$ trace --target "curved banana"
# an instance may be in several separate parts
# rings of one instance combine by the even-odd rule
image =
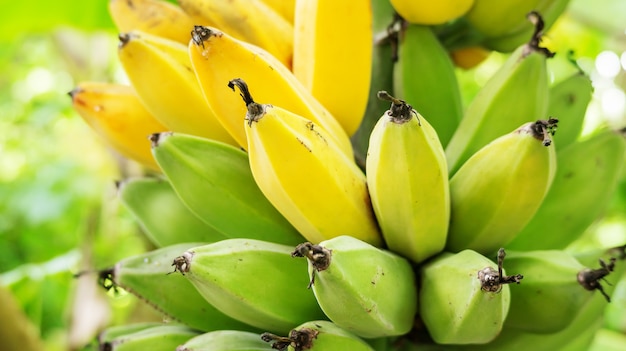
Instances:
[[[257,328],[277,333],[287,333],[294,326],[309,320],[324,319],[324,315],[320,309],[313,294],[306,288],[308,281],[302,262],[295,262],[291,256],[292,247],[253,239],[227,239],[215,243],[191,248],[175,259],[173,264],[180,273],[193,284],[204,298],[226,315]]]
[[[259,334],[245,331],[229,330],[219,330],[202,334],[194,337],[188,340],[183,344],[177,347],[175,351],[268,351],[267,343],[262,340]]]
[[[549,92],[548,115],[559,119],[559,127],[558,132],[554,134],[554,139],[557,152],[577,140],[581,133],[586,112],[593,93],[593,88],[591,79],[582,70],[577,70],[576,72],[551,86]]]
[[[123,33],[138,30],[142,31],[186,44],[189,40],[189,31],[193,28],[194,22],[192,18],[188,15],[178,6],[170,2],[162,0],[109,0],[108,5],[109,13],[119,32]]]
[[[152,136],[154,156],[176,192],[182,201],[195,215],[224,236],[231,238],[251,238],[292,245],[302,242],[302,237],[296,230],[272,205],[265,197],[255,182],[246,153],[232,146],[211,140],[178,133],[160,133]]]
[[[320,306],[328,318],[338,326],[363,338],[376,338],[406,334],[412,329],[417,309],[417,287],[413,271],[409,261],[389,251],[379,249],[350,236],[339,236],[314,245],[308,242],[298,245],[292,255],[296,257],[306,257],[309,262],[308,269],[311,287]]]
[[[211,26],[215,26],[220,30],[238,39],[265,49],[286,67],[291,67],[293,52],[293,37],[294,29],[292,24],[262,0],[176,0],[187,13],[193,13],[207,19]],[[205,23],[195,23],[205,25]]]
[[[208,331],[226,328],[240,330],[254,330],[250,326],[232,319],[219,311],[205,300],[191,284],[178,274],[169,274],[172,270],[172,259],[189,248],[201,245],[201,243],[180,243],[142,254],[126,258],[118,262],[112,269],[101,271],[101,277],[105,280],[110,279],[115,285],[120,287],[144,301],[163,314],[192,328],[203,331]]]
[[[477,0],[448,0],[438,1],[416,0],[389,0],[395,9],[403,18],[412,23],[426,25],[434,25],[441,24],[459,18],[469,11]]]
[[[469,248],[484,254],[492,253],[515,238],[537,211],[553,181],[556,170],[556,154],[554,148],[550,146],[550,133],[556,126],[553,119],[528,123],[488,144],[471,157],[450,180],[451,217],[446,249],[454,253]]]
[[[233,145],[237,145],[235,141],[223,127],[204,99],[190,62],[186,46],[177,42],[138,31],[120,34],[120,43],[118,51],[120,61],[128,77],[144,105],[157,119],[172,131],[196,135],[224,142]]]
[[[316,351],[341,351],[345,350],[364,351],[373,351],[375,350],[362,339],[330,322],[323,320],[316,320],[303,323],[290,331],[288,336],[284,337],[275,335],[270,333],[264,333],[260,336],[266,341],[272,343],[271,348],[276,349],[280,351],[289,350],[301,351],[305,350]]]
[[[111,83],[87,82],[82,82],[69,93],[72,100],[72,108],[89,124],[92,129],[119,153],[153,170],[160,171],[159,167],[150,152],[149,146],[146,141],[147,137],[151,134],[168,130],[144,107],[131,86]]]
[[[525,42],[533,34],[533,29],[531,25],[523,22],[521,26],[513,26],[508,29],[516,28],[516,29],[496,37],[489,35],[483,39],[483,45],[490,49],[502,52],[509,52],[514,51],[517,47]],[[547,32],[556,21],[564,12],[569,4],[570,0],[540,0],[534,8],[541,15],[544,20],[543,33]],[[495,20],[499,25],[506,23],[496,16]],[[520,13],[516,18],[523,20],[524,13]],[[498,2],[498,4],[510,4],[510,2]]]
[[[377,246],[382,246],[382,240],[370,202],[365,176],[355,163],[350,159],[333,143],[330,135],[324,128],[309,120],[277,106],[256,103],[252,98],[244,81],[237,79],[230,82],[239,89],[248,111],[244,125],[247,136],[250,167],[255,180],[261,190],[278,211],[309,241],[315,243],[341,235],[349,235]]]
[[[99,350],[114,351],[130,351],[141,350],[170,351],[177,347],[177,346],[198,335],[198,331],[184,326],[174,325],[156,325],[134,331],[131,327],[129,332],[115,337],[101,338],[98,342]]]
[[[511,305],[504,326],[508,328],[518,329],[533,333],[553,333],[563,329],[569,325],[582,307],[593,295],[578,283],[576,274],[586,268],[570,254],[564,251],[554,250],[530,251],[517,251],[507,250],[507,269],[516,272],[523,272],[524,277],[523,283],[511,290]]]
[[[482,147],[493,140],[526,122],[542,118],[546,115],[548,100],[548,83],[546,59],[554,54],[539,46],[541,30],[538,30],[532,40],[527,44],[520,46],[516,50],[481,89],[465,110],[464,116],[446,148],[446,153],[450,175],[454,175],[466,160]],[[536,20],[537,26],[541,27],[541,18],[535,13],[531,18]]]
[[[348,135],[354,135],[361,122],[366,108],[371,79],[372,59],[373,52],[372,45],[373,34],[371,5],[369,1],[302,0],[301,0],[296,2],[293,68],[293,73],[322,105],[326,107],[339,122]],[[338,84],[338,77],[351,88],[347,89],[345,83]]]
[[[170,183],[166,180],[154,178],[134,178],[118,182],[118,195],[121,202],[132,214],[152,243],[158,247],[163,247],[175,244],[189,242],[215,242],[226,238],[223,234],[204,222],[188,209],[175,192]]]
[[[366,162],[366,177],[373,208],[386,244],[389,249],[418,263],[442,251],[445,245],[450,217],[450,198],[447,166],[444,151],[436,132],[426,119],[419,114],[403,101],[391,97],[385,92],[380,92],[382,98],[393,100],[391,108],[383,114],[371,133]]]
[[[267,101],[311,120],[328,131],[330,136],[351,159],[353,154],[350,139],[339,123],[311,94],[286,67],[265,51],[230,36],[213,28],[196,26],[194,32],[194,38],[189,45],[189,55],[206,100],[224,126],[243,149],[248,149],[244,124],[241,120],[246,113],[246,108],[242,105],[239,97],[227,89],[228,82],[235,78],[241,78],[255,89],[257,97],[260,101]]]
[[[496,337],[502,329],[507,316],[511,300],[511,292],[508,284],[519,283],[523,275],[505,276],[503,270],[504,250],[499,250],[497,266],[488,258],[472,250],[464,250],[455,254],[444,252],[420,267],[421,278],[419,295],[421,319],[433,340],[439,344],[487,344]]]
[[[455,68],[449,53],[439,40],[431,27],[418,25],[409,25],[399,33],[398,60],[394,66],[393,78],[394,84],[394,94],[399,98],[409,102],[423,116],[427,119],[436,131],[442,146],[446,147],[463,116],[463,112],[460,88],[456,77]]]
[[[512,249],[520,250],[563,249],[582,235],[585,230],[597,219],[606,207],[614,193],[624,166],[624,160],[626,156],[626,140],[624,136],[609,129],[605,129],[585,139],[575,142],[557,152],[557,164],[555,178],[544,200],[536,213],[515,238],[506,246]]]
[[[488,37],[501,37],[522,30],[526,23],[527,25],[526,16],[530,11],[536,10],[539,3],[553,1],[555,0],[511,0],[507,1],[489,0],[475,0],[473,5],[469,11],[464,16],[470,24],[484,35]]]

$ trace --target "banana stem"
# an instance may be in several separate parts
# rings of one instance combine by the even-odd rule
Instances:
[[[519,284],[524,275],[518,274],[510,276],[503,275],[503,264],[506,254],[503,248],[499,248],[497,258],[498,269],[497,271],[491,267],[486,267],[478,272],[478,278],[481,282],[481,287],[483,291],[498,293],[502,290],[502,285],[514,283]]]
[[[265,109],[264,105],[256,103],[253,99],[249,91],[247,84],[242,78],[236,78],[229,81],[228,87],[234,91],[236,86],[240,91],[240,95],[246,105],[247,109],[247,113],[245,118],[248,122],[249,127],[254,122],[258,121],[265,113]]]
[[[267,332],[261,334],[261,339],[266,342],[274,342],[271,346],[274,349],[281,351],[287,350],[290,345],[295,351],[309,350],[312,346],[313,340],[317,338],[320,331],[308,328],[302,328],[298,330],[291,330],[288,337],[283,337]]]
[[[390,108],[386,113],[391,117],[393,122],[401,124],[409,121],[414,115],[417,117],[418,123],[421,127],[421,122],[418,114],[412,107],[403,100],[394,97],[385,91],[378,91],[377,95],[378,99],[391,102],[392,104]]]

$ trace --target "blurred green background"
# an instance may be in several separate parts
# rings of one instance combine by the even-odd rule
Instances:
[[[107,291],[97,285],[97,276],[90,270],[108,267],[120,259],[150,248],[137,226],[116,199],[114,181],[139,172],[139,167],[123,159],[101,141],[71,108],[68,93],[80,81],[125,81],[124,73],[117,62],[116,50],[117,42],[116,33],[107,11],[107,0],[70,0],[21,2],[2,0],[3,10],[0,16],[0,286],[7,287],[18,310],[23,311],[26,334],[36,339],[35,345],[47,350],[77,350],[88,344],[102,327],[132,320],[158,320],[159,316],[129,296]],[[562,52],[573,49],[582,68],[592,76],[595,88],[594,98],[588,110],[585,129],[587,133],[603,123],[619,128],[626,125],[626,0],[572,0],[569,9],[548,34],[547,39],[553,49]],[[626,240],[626,177],[625,175],[604,219],[592,227],[579,245],[598,243],[606,247],[624,244]],[[470,100],[479,87],[503,61],[505,55],[494,53],[479,68],[460,72],[465,101]],[[0,305],[0,320],[9,311]],[[14,324],[22,321],[3,321]]]

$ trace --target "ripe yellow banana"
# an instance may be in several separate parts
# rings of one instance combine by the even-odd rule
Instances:
[[[418,0],[389,0],[399,14],[409,22],[417,24],[431,25],[442,24],[460,17],[464,15],[474,5],[474,0],[444,0],[440,1]]]
[[[296,0],[261,0],[279,14],[291,24],[293,25],[294,21],[295,13]]]
[[[190,134],[216,140],[233,145],[238,145],[216,118],[204,99],[190,62],[186,46],[180,43],[139,31],[120,34],[120,42],[118,52],[121,63],[128,77],[144,105],[157,119],[172,131]]]
[[[250,167],[255,180],[264,194],[279,212],[309,241],[315,243],[341,235],[350,235],[376,246],[382,246],[382,241],[371,205],[364,173],[332,141],[326,130],[309,120],[276,106],[254,102],[244,81],[237,79],[230,82],[239,89],[248,110],[246,117],[245,129],[248,139]]]
[[[266,50],[287,67],[291,67],[293,52],[293,25],[272,8],[261,0],[176,0],[185,11],[207,18],[211,25],[228,34],[238,39],[260,47]],[[205,25],[205,23],[195,23]]]
[[[497,139],[482,148],[468,160],[450,180],[451,214],[450,225],[446,247],[448,251],[456,252],[469,248],[484,254],[490,254],[515,238],[537,211],[550,187],[556,173],[556,155],[549,136],[556,126],[556,121],[551,119],[547,121],[541,120],[525,124],[516,130]]]
[[[426,119],[419,114],[403,101],[391,97],[385,92],[380,92],[381,99],[392,100],[392,106],[380,119],[372,131],[366,162],[366,175],[373,208],[387,246],[392,250],[418,263],[442,251],[445,245],[450,217],[450,202],[447,165],[444,151],[436,132]]]
[[[161,0],[110,0],[108,6],[111,17],[119,32],[123,33],[135,30],[139,30],[186,44],[189,40],[189,32],[195,23],[192,18],[188,15],[179,7],[167,1]]]
[[[319,101],[336,117],[348,135],[354,135],[361,122],[367,105],[370,84],[373,48],[372,9],[369,1],[303,0],[296,1],[293,67],[293,73],[313,95]],[[338,84],[338,77],[346,84]]]
[[[309,119],[329,132],[330,136],[351,159],[353,155],[350,139],[339,123],[311,94],[286,67],[264,50],[236,39],[229,35],[213,28],[197,26],[194,31],[194,38],[189,45],[189,55],[206,100],[222,123],[242,148],[247,149],[246,135],[242,118],[247,113],[238,96],[227,89],[228,82],[235,78],[241,78],[256,90],[255,97],[260,101],[266,101]]]
[[[153,170],[160,170],[151,153],[149,145],[146,141],[150,134],[167,130],[142,104],[132,87],[119,84],[91,82],[82,82],[69,93],[72,99],[72,106],[94,131],[119,153]]]

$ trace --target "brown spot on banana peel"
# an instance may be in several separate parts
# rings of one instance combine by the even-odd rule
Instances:
[[[327,249],[319,245],[315,245],[308,242],[304,242],[306,243],[299,244],[291,254],[292,257],[303,257],[307,258],[312,265],[316,272],[320,272],[326,270],[330,265],[332,257],[332,250]],[[315,271],[311,277],[312,278],[308,286],[309,290],[314,283],[315,277]]]
[[[498,269],[497,271],[491,267],[486,267],[478,272],[478,278],[481,282],[481,290],[488,292],[499,293],[503,287],[501,285],[515,283],[519,285],[524,276],[520,274],[509,276],[503,275],[503,264],[506,254],[503,248],[499,248],[497,256],[497,261]]]

